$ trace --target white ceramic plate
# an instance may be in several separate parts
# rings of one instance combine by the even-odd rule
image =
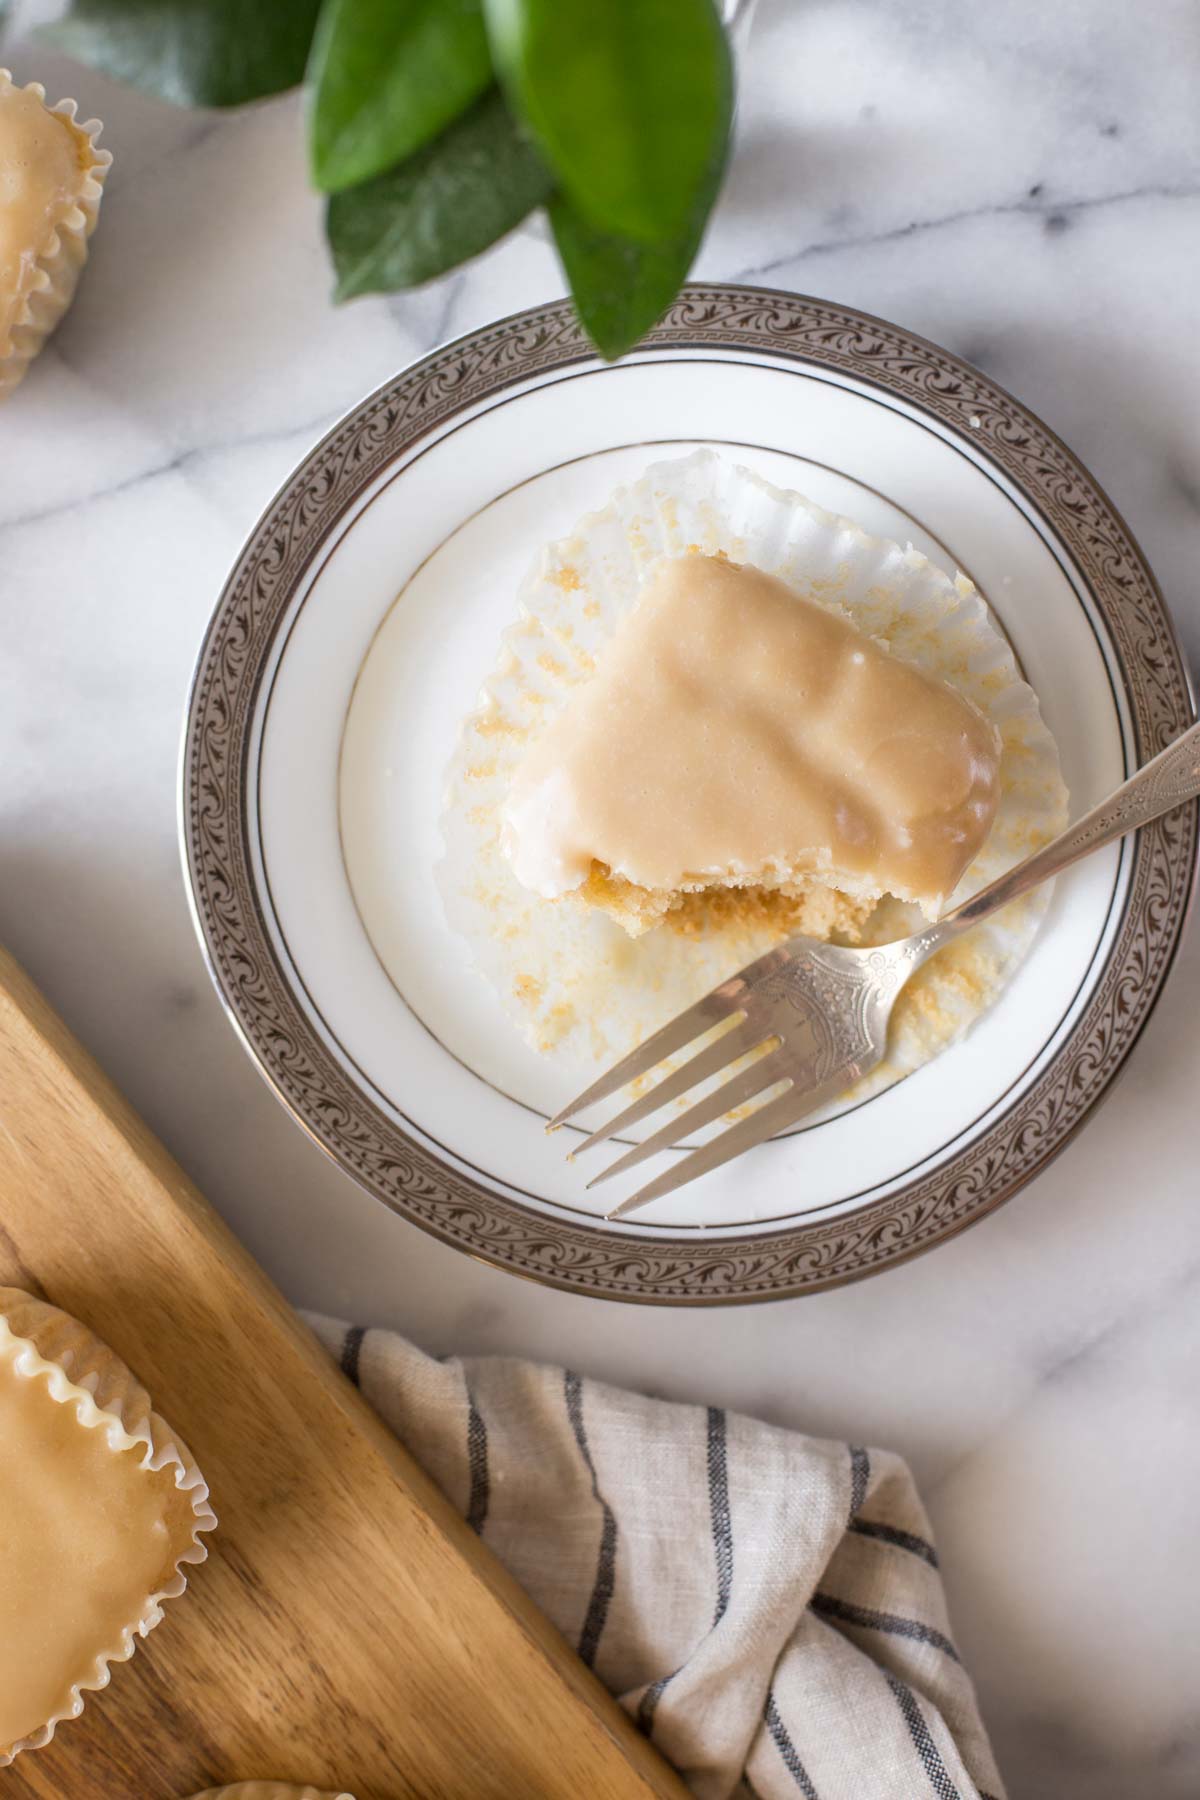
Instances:
[[[602,1221],[602,1202],[541,1123],[579,1085],[577,1072],[527,1050],[445,920],[434,877],[443,773],[535,551],[654,460],[703,444],[972,576],[1010,638],[1058,742],[1074,810],[1084,810],[1192,720],[1180,650],[1150,573],[1111,504],[1048,429],[973,369],[877,320],[793,296],[741,288],[689,288],[644,348],[614,367],[590,357],[565,304],[524,314],[437,351],[362,404],[303,463],[253,534],[219,603],[198,664],[183,752],[183,836],[196,918],[219,991],[267,1079],[320,1144],[382,1200],[447,1240],[519,1272],[595,1294],[681,1303],[773,1297],[859,1276],[938,1241],[1005,1199],[1076,1130],[1126,1057],[1169,968],[1193,882],[1197,813],[1182,811],[1062,879],[1030,957],[962,1044],[873,1101],[777,1140],[621,1226]]]

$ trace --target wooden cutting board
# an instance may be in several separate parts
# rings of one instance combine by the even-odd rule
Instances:
[[[516,1800],[683,1796],[681,1783],[330,1362],[321,1347],[8,956],[0,951],[0,1284],[21,1285],[82,1318],[130,1364],[205,1470],[220,1523],[206,1562],[145,1644],[46,1749],[21,1756],[0,1778],[2,1800],[174,1800],[217,1782],[270,1776],[351,1790],[358,1800]]]

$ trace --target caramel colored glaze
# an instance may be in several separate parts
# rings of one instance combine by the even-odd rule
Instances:
[[[91,1678],[97,1656],[119,1654],[124,1630],[135,1627],[145,1615],[150,1597],[164,1586],[191,1534],[189,1503],[175,1489],[172,1473],[141,1468],[142,1447],[112,1449],[102,1416],[83,1398],[82,1412],[99,1423],[80,1422],[77,1399],[56,1400],[44,1373],[24,1374],[16,1364],[23,1343],[11,1339],[0,1345],[0,1746],[7,1748],[69,1708],[71,1687]]]
[[[67,120],[49,111],[34,93],[16,88],[0,92],[0,343],[4,340],[27,294],[39,259],[48,249],[54,232],[78,201],[84,173],[85,138]]]
[[[581,886],[596,864],[645,889],[667,891],[759,881],[772,885],[814,877],[856,895],[892,893],[936,912],[979,850],[990,829],[998,798],[999,739],[992,725],[950,687],[898,659],[835,613],[801,597],[775,577],[719,558],[692,555],[663,563],[604,651],[594,674],[535,741],[517,771],[504,815],[504,847],[522,884],[552,899]]]

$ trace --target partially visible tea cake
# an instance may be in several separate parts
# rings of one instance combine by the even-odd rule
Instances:
[[[0,394],[17,383],[31,359],[70,303],[99,209],[103,181],[112,158],[95,146],[97,126],[77,123],[72,102],[48,107],[41,85],[15,86],[6,70],[0,69]]]
[[[0,1767],[29,1739],[44,1741],[47,1728],[80,1710],[80,1691],[103,1684],[107,1662],[128,1656],[134,1633],[148,1631],[160,1615],[159,1599],[182,1588],[178,1564],[199,1557],[195,1534],[213,1523],[202,1484],[185,1489],[176,1484],[183,1465],[175,1451],[161,1468],[148,1467],[150,1447],[127,1432],[118,1412],[100,1404],[23,1332],[22,1312],[38,1320],[40,1343],[48,1337],[71,1348],[67,1361],[79,1363],[79,1342],[97,1346],[86,1379],[99,1391],[125,1388],[145,1401],[123,1365],[74,1321],[16,1291],[0,1289]]]
[[[269,1780],[256,1780],[215,1788],[211,1788],[193,1797],[193,1800],[353,1800],[353,1796],[343,1792],[334,1793],[316,1788]]]

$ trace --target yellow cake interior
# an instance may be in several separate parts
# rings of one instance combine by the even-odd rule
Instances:
[[[876,898],[850,895],[817,881],[767,886],[760,881],[708,885],[687,889],[646,888],[614,874],[605,865],[595,862],[574,897],[607,914],[632,938],[660,924],[687,937],[730,928],[765,929],[780,939],[797,934],[848,945],[860,943],[865,926],[876,910]]]

